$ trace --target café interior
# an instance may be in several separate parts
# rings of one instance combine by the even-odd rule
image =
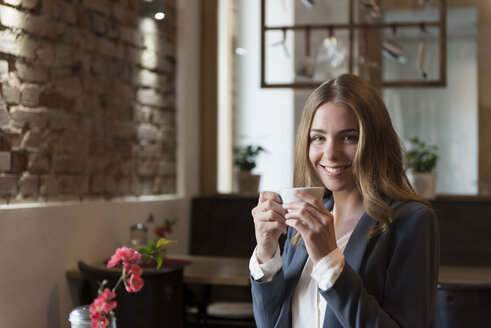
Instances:
[[[430,200],[438,219],[440,231],[440,274],[432,327],[485,327],[491,319],[491,131],[487,127],[491,122],[491,42],[491,2],[477,0],[11,0],[1,0],[0,13],[0,252],[3,263],[0,269],[0,327],[17,328],[32,327],[45,328],[78,327],[73,316],[79,306],[92,303],[101,280],[116,281],[120,271],[103,266],[119,246],[142,247],[162,236],[176,243],[164,251],[163,267],[143,266],[143,290],[131,295],[119,288],[116,327],[254,327],[248,265],[255,243],[251,209],[257,204],[258,192],[292,187],[295,133],[303,105],[314,88],[324,81],[350,71],[373,83],[386,103],[395,129],[407,150],[415,136],[437,154],[429,183],[408,170],[414,185],[422,185],[421,193]],[[255,157],[252,173],[241,175],[237,148],[262,146]]]

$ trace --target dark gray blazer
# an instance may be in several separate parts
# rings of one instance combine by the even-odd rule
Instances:
[[[368,239],[367,234],[376,221],[365,213],[355,227],[344,252],[346,263],[342,273],[332,287],[320,293],[327,302],[324,324],[324,328],[351,327],[367,328],[372,327],[428,327],[431,321],[438,277],[439,253],[439,232],[437,219],[432,209],[418,202],[388,201],[395,213],[395,220],[384,233]],[[296,248],[291,245],[290,240],[296,231],[290,227],[282,258],[282,268],[273,280],[268,282],[258,282],[251,278],[255,320],[259,328],[268,327],[291,328],[291,299],[308,256],[303,241]],[[325,207],[332,211],[333,203],[332,198],[325,202]]]

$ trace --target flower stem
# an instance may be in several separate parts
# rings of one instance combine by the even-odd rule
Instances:
[[[116,284],[112,290],[112,292],[115,292],[119,286],[120,284],[124,279],[124,274],[123,272]]]

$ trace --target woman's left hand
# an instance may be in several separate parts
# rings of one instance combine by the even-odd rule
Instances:
[[[286,224],[296,229],[301,235],[304,240],[307,251],[314,264],[315,264],[324,257],[337,248],[334,227],[334,218],[330,212],[324,207],[323,203],[308,193],[301,191],[296,191],[295,196],[303,201],[299,202],[292,202],[283,204],[283,208],[289,211],[285,216],[286,220]]]

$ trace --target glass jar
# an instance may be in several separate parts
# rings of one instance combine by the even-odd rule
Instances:
[[[91,328],[90,309],[90,305],[82,305],[72,310],[69,316],[69,320],[71,324],[71,328]],[[116,328],[116,319],[113,312],[111,312],[111,318],[110,323],[108,327],[111,328]]]
[[[146,247],[147,245],[147,233],[148,229],[145,225],[141,223],[137,223],[137,224],[132,225],[130,229],[130,241],[131,247],[138,249],[139,248]]]

